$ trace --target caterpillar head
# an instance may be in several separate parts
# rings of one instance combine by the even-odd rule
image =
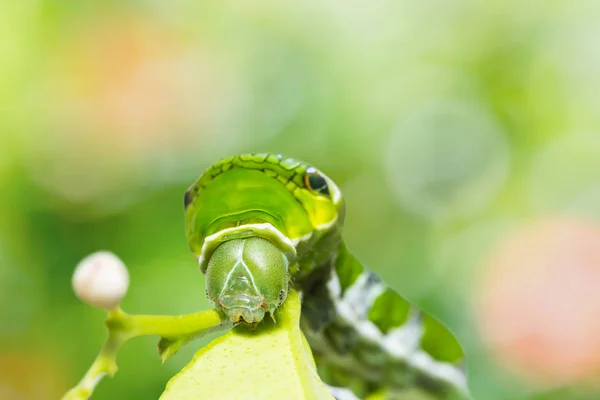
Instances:
[[[207,295],[217,308],[223,311],[234,323],[243,322],[254,324],[262,321],[267,312],[272,314],[283,302],[287,296],[289,279],[288,272],[288,261],[285,255],[268,240],[258,237],[249,237],[241,239],[235,239],[223,242],[214,251],[209,258],[206,274]]]
[[[294,279],[302,279],[314,266],[324,264],[340,243],[344,214],[344,203],[339,189],[327,176],[308,164],[276,154],[261,153],[240,155],[223,159],[214,164],[189,188],[184,197],[186,233],[191,250],[197,256],[201,271],[206,274],[208,298],[235,322],[244,321],[250,323],[260,322],[266,313],[272,313],[286,298],[291,273]]]

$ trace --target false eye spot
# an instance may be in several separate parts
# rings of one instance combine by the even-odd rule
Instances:
[[[327,181],[323,175],[313,168],[309,168],[306,172],[304,179],[306,187],[315,192],[327,196],[331,195],[328,186]]]
[[[285,295],[285,291],[283,290],[282,289],[279,293],[279,300],[282,301],[283,301]]]

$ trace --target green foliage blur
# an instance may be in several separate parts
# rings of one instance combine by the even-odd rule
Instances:
[[[91,251],[110,250],[123,258],[131,273],[131,286],[122,307],[129,312],[178,314],[209,308],[204,292],[204,278],[186,244],[183,226],[183,193],[205,168],[222,157],[244,152],[277,152],[314,163],[340,185],[347,200],[346,237],[350,250],[394,287],[450,325],[464,343],[469,359],[470,384],[475,399],[598,399],[582,387],[554,390],[536,388],[503,368],[483,349],[470,305],[479,258],[497,236],[521,220],[564,210],[592,219],[600,219],[600,48],[600,10],[595,1],[552,2],[386,1],[233,2],[67,1],[30,0],[0,2],[0,399],[56,399],[82,376],[104,341],[103,312],[78,302],[70,287],[74,266]],[[201,343],[193,344],[161,366],[154,337],[128,342],[119,357],[119,374],[101,383],[94,399],[157,399],[169,378],[187,363]]]

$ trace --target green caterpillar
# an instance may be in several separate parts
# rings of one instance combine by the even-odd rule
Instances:
[[[345,210],[342,194],[334,182],[320,171],[306,163],[276,154],[261,153],[240,155],[220,160],[209,168],[185,193],[186,232],[190,247],[198,259],[202,272],[206,274],[206,289],[208,298],[235,323],[258,324],[284,302],[290,285],[302,293],[302,329],[313,351],[321,378],[332,387],[335,396],[341,398],[350,391],[361,398],[383,392],[386,399],[415,389],[438,399],[468,398],[463,362],[463,351],[453,335],[434,318],[420,310],[382,282],[376,274],[365,268],[347,249],[342,239]]]

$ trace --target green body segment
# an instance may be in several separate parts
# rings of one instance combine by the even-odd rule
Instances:
[[[424,313],[382,282],[378,276],[364,267],[348,250],[341,239],[345,207],[341,193],[333,181],[312,166],[290,158],[265,153],[241,155],[221,160],[208,169],[185,194],[186,231],[192,251],[197,255],[202,271],[207,274],[207,293],[216,306],[226,312],[234,322],[259,323],[266,313],[272,313],[286,299],[288,283],[303,293],[302,328],[313,350],[322,379],[330,385],[348,387],[361,397],[383,390],[391,394],[417,389],[441,399],[467,398],[465,378],[461,365],[463,354],[459,344],[449,330],[431,316]]]

